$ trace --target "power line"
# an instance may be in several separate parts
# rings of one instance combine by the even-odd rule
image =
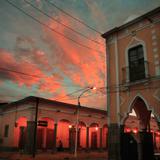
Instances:
[[[124,87],[130,87],[134,86],[134,82],[132,86],[132,83],[130,86],[130,83],[121,83],[117,85],[115,84],[109,85],[108,87],[106,86],[99,87],[99,89],[111,89],[111,87],[119,88]],[[150,76],[147,78],[145,79],[148,80],[147,82],[151,80],[160,80],[160,76]],[[136,83],[135,82],[135,84],[136,84]]]
[[[156,86],[152,87],[140,88],[128,89],[124,90],[126,89],[123,90],[118,90],[120,91],[114,90],[110,91],[112,90],[109,91],[106,91],[106,94],[105,95],[109,93],[113,93],[122,92],[127,92],[129,89],[130,92],[135,91],[143,90],[154,89],[160,88],[159,86]],[[102,87],[107,90],[108,87]]]
[[[72,100],[77,99],[77,97],[65,99],[64,98],[66,97],[67,98],[67,96],[71,96],[74,95],[79,92],[85,90],[83,89],[87,89],[85,88],[87,87],[83,88],[70,93],[62,97],[55,99],[56,100],[63,100],[61,99],[65,100]],[[144,90],[160,88],[159,86],[155,86],[153,87],[148,87],[132,89],[130,91]],[[113,90],[111,91],[107,91],[106,94],[103,94],[103,96],[107,94],[110,93],[125,92],[127,91],[125,90],[116,91],[118,90]],[[99,93],[97,93],[96,91],[96,93],[92,93],[82,97],[80,98],[86,98],[92,96]],[[107,87],[101,87],[97,88],[97,91],[101,89],[105,89],[106,88],[107,90]]]
[[[38,78],[41,78],[39,76],[35,75],[30,75],[30,74],[17,71],[8,69],[1,67],[0,66],[0,70],[2,70],[8,72],[12,72],[20,74],[27,76]]]
[[[24,0],[24,1],[35,9],[37,10],[44,15],[56,22],[62,25],[75,33],[81,36],[82,36],[87,39],[91,41],[100,45],[105,46],[103,44],[95,40],[91,39],[87,36],[81,33],[66,25],[57,20],[42,10],[38,8],[31,3],[26,0]]]
[[[21,74],[25,76],[28,76],[36,78],[43,78],[41,77],[36,75],[32,75],[25,73],[13,70],[8,69],[1,67],[0,66],[0,70],[1,70],[9,72],[13,72],[17,74]],[[62,97],[55,99],[58,100],[61,98],[62,99],[68,96],[74,95],[74,94],[79,92],[85,89],[87,87],[80,89],[70,93]],[[121,88],[123,84],[118,85],[120,86],[114,85],[107,87],[101,87],[97,88],[97,90],[106,89],[106,90],[111,87],[115,87],[115,89],[117,88]],[[147,87],[143,88],[131,89],[131,91],[141,90],[150,89],[154,89],[159,88],[159,86],[156,86],[152,87]],[[118,90],[113,90],[111,91],[107,91],[106,94],[109,93],[125,92],[127,91],[125,90],[116,91]],[[152,80],[153,78],[153,80],[160,77],[158,76],[153,76],[150,78]],[[63,85],[61,86],[70,87],[79,87],[77,86],[73,86]]]
[[[77,18],[73,16],[59,7],[52,2],[51,2],[48,0],[46,0],[47,2],[62,12],[68,16],[72,18],[78,22],[82,24],[88,28],[92,30],[101,35],[102,35],[102,33],[94,28],[90,26],[84,22]]]
[[[85,88],[86,90],[86,87],[78,90],[77,90],[65,95],[66,96],[60,97],[54,100],[56,100],[63,99],[68,96],[71,96],[79,92],[84,90]]]
[[[73,100],[77,99],[77,97],[69,98],[65,96],[64,97],[63,100],[66,100],[64,101],[69,100]],[[80,97],[82,98],[86,98],[94,95],[98,93],[92,93],[85,96]],[[64,99],[66,97],[68,99]],[[72,93],[72,95],[73,95],[73,94]]]
[[[62,97],[55,99],[56,100],[62,99],[67,100],[77,99],[77,97],[73,98],[63,99],[66,98],[68,97],[66,96],[71,96],[76,94],[77,93],[86,89],[88,87],[84,87],[86,88],[83,88],[79,90],[77,90],[66,95]],[[83,96],[80,98],[84,97],[88,97],[93,95],[98,94],[97,91],[96,93],[92,93],[85,96]],[[97,88],[97,90],[98,90],[98,89]]]
[[[27,76],[37,78],[41,78],[41,79],[46,77],[44,76],[32,75],[30,74],[18,71],[5,68],[1,67],[0,66],[0,70],[7,72],[12,72],[18,74],[22,74],[20,75]],[[61,84],[61,86],[66,87],[80,87],[78,86],[73,86],[65,85]],[[57,83],[52,83],[55,84],[59,84]],[[59,82],[58,79],[57,82]],[[54,81],[56,81],[55,79]]]
[[[90,47],[78,42],[75,40],[74,40],[71,38],[57,31],[46,24],[40,21],[40,20],[29,14],[22,9],[17,6],[13,3],[8,0],[6,0],[7,3],[11,5],[15,8],[22,12],[24,14],[40,24],[44,26],[50,30],[63,37],[69,40],[82,47],[86,48],[90,50],[92,50],[96,52],[102,54],[100,53],[104,53],[103,52]],[[99,55],[103,57],[105,56]]]

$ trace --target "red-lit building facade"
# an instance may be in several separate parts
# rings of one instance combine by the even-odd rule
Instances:
[[[37,129],[37,149],[44,150],[44,149],[49,150],[56,151],[56,149],[59,145],[59,141],[61,141],[63,145],[64,150],[74,151],[75,143],[75,133],[77,106],[75,105],[49,100],[41,98],[36,97],[28,97],[23,99],[9,104],[3,105],[0,108],[0,148],[13,150],[14,149],[22,149],[28,152],[32,152],[34,133],[34,124],[36,109],[37,98],[38,98],[39,102],[38,107],[38,122],[42,121],[42,125],[46,125],[46,121],[48,126],[39,126],[39,122]],[[107,124],[106,111],[84,107],[81,107],[79,113],[78,139],[78,150],[89,149],[107,149]]]
[[[75,105],[39,98],[38,113],[38,121],[47,122],[47,126],[38,126],[37,131],[37,150],[46,150],[56,151],[59,145],[59,140],[61,140],[64,148],[63,150],[74,151],[75,143],[76,112],[77,106]],[[8,104],[4,104],[0,106],[0,150],[23,150],[31,153],[32,151],[33,140],[34,134],[34,124],[36,108],[36,102],[37,97],[27,97],[27,98]],[[107,139],[108,135],[107,112],[101,110],[84,107],[81,107],[80,110],[79,120],[78,143],[78,150],[102,150],[107,151],[108,140]],[[125,128],[124,132],[132,133],[136,136],[138,133],[138,121],[136,117],[132,115],[130,115],[125,122]],[[152,116],[150,123],[151,130],[153,134],[154,145],[155,151],[160,151],[160,134],[159,129],[156,123],[156,121]],[[31,141],[32,143],[27,143]]]

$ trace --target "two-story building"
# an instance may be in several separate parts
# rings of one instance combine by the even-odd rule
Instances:
[[[106,39],[106,52],[107,74],[107,101],[108,123],[109,130],[108,141],[109,142],[108,147],[109,160],[130,159],[135,159],[144,160],[148,159],[153,160],[152,138],[152,134],[150,134],[150,119],[152,114],[156,120],[158,126],[160,122],[160,7],[159,7],[135,19],[128,22],[105,33],[101,36]],[[133,111],[135,112],[137,119],[139,123],[138,127],[139,135],[138,137],[128,136],[128,140],[123,135],[125,128],[125,123],[128,117],[129,113]],[[123,154],[127,147],[128,152],[125,155]]]

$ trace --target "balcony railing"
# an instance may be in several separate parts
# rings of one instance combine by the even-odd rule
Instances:
[[[148,61],[144,61],[144,63],[136,66],[137,67],[132,67],[132,68],[128,66],[122,68],[122,83],[133,83],[144,80],[149,78],[149,74],[148,69],[149,69],[149,65]]]

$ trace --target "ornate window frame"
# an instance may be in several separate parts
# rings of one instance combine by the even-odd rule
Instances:
[[[130,66],[129,65],[128,54],[129,50],[137,46],[142,45],[143,49],[144,57],[144,61],[147,61],[147,52],[146,45],[144,41],[137,38],[138,37],[133,37],[127,46],[125,50],[125,59],[126,67]],[[129,75],[129,70],[130,69],[126,70],[126,83],[129,83],[130,82]],[[147,79],[148,75],[148,69],[145,63],[145,76]]]

